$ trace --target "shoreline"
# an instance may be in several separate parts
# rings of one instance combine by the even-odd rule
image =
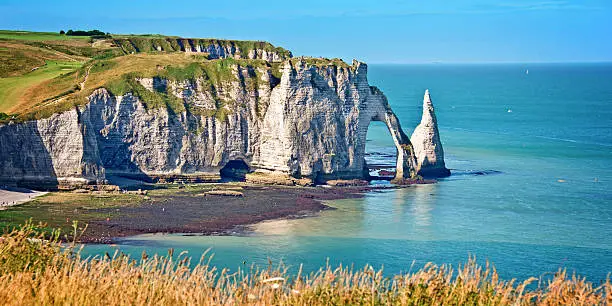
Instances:
[[[29,202],[35,199],[40,196],[47,194],[49,192],[38,191],[30,189],[24,188],[15,187],[7,186],[0,186],[0,210],[5,210],[13,206],[18,205]]]
[[[406,188],[410,186],[380,185],[350,186],[323,186],[305,187],[249,184],[250,183],[224,183],[220,184],[195,184],[183,186],[165,185],[147,186],[154,189],[136,193],[99,193],[53,192],[41,197],[0,212],[0,223],[18,225],[31,218],[34,223],[43,222],[50,229],[60,228],[63,233],[72,233],[72,221],[78,221],[80,232],[85,228],[81,224],[87,224],[87,228],[76,238],[79,243],[114,244],[116,239],[143,234],[154,234],[158,233],[196,235],[235,235],[246,230],[250,226],[263,221],[311,217],[326,209],[333,209],[322,202],[332,200],[363,197],[367,192]],[[66,241],[71,238],[62,236]]]

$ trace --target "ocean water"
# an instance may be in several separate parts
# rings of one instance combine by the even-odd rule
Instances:
[[[612,64],[589,64],[433,65],[369,65],[369,82],[384,91],[407,133],[411,133],[420,120],[423,92],[429,88],[435,106],[448,167],[454,174],[433,185],[412,186],[406,189],[369,193],[363,198],[327,202],[336,210],[327,210],[312,218],[270,221],[253,226],[252,233],[242,236],[217,236],[145,235],[123,239],[114,247],[137,256],[143,251],[165,253],[169,247],[199,257],[208,247],[214,255],[213,264],[233,269],[243,265],[267,265],[268,261],[281,262],[295,269],[301,264],[307,272],[326,264],[384,267],[386,273],[406,272],[420,267],[426,262],[458,264],[475,255],[480,262],[492,261],[502,277],[523,279],[566,268],[597,282],[605,279],[612,266]],[[367,152],[369,163],[393,165],[395,150],[384,125],[372,124],[368,134]],[[108,251],[109,246],[90,245],[85,248],[88,255]]]

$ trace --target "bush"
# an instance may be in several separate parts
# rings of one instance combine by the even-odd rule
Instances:
[[[107,35],[106,33],[98,30],[94,30],[88,31],[78,30],[74,31],[71,29],[66,32],[66,35],[71,36],[101,36],[106,37]]]

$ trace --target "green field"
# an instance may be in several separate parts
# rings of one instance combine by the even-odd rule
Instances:
[[[46,61],[46,64],[38,69],[20,76],[4,78],[0,78],[0,112],[8,113],[14,105],[18,103],[19,98],[25,90],[31,86],[49,79],[51,79],[62,74],[71,72],[81,67],[83,63],[71,61]]]
[[[134,78],[161,76],[177,80],[192,79],[203,76],[211,85],[229,81],[234,77],[230,68],[237,65],[255,67],[261,70],[270,70],[274,76],[280,77],[279,63],[268,63],[262,60],[233,59],[209,59],[206,53],[195,55],[184,51],[186,45],[203,46],[222,44],[236,47],[238,53],[248,54],[250,50],[261,49],[278,53],[282,57],[291,58],[291,52],[263,41],[242,41],[195,38],[191,39],[155,34],[131,35],[115,35],[90,42],[90,36],[70,36],[62,35],[57,32],[35,32],[0,30],[0,112],[15,116],[9,120],[21,121],[46,118],[55,113],[65,111],[76,105],[87,103],[87,97],[95,88],[106,87],[113,95],[120,95],[130,91],[135,93],[151,107],[169,107],[175,112],[182,112],[186,110],[183,103],[166,92],[150,92],[136,82]],[[214,112],[204,112],[199,115],[224,117],[224,97],[219,98]],[[249,78],[249,87],[257,86],[257,77]],[[328,60],[317,64],[337,64]],[[9,121],[5,118],[0,120],[0,124]],[[189,112],[199,112],[200,110],[193,108]]]
[[[89,36],[71,36],[61,35],[57,32],[36,32],[20,31],[0,30],[0,39],[28,40],[35,41],[60,40],[70,40],[75,39],[86,40],[90,38]]]

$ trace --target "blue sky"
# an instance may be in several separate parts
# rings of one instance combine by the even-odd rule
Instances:
[[[0,0],[0,28],[45,31],[57,31],[61,29],[98,29],[114,33],[157,33],[190,37],[211,37],[237,39],[266,40],[289,49],[297,55],[354,58],[371,63],[490,62],[557,62],[612,61],[612,0],[506,0],[502,1],[472,0],[387,1],[311,0],[298,2],[270,0],[264,1],[157,1],[110,0],[106,1],[50,1],[32,0],[26,1]]]

